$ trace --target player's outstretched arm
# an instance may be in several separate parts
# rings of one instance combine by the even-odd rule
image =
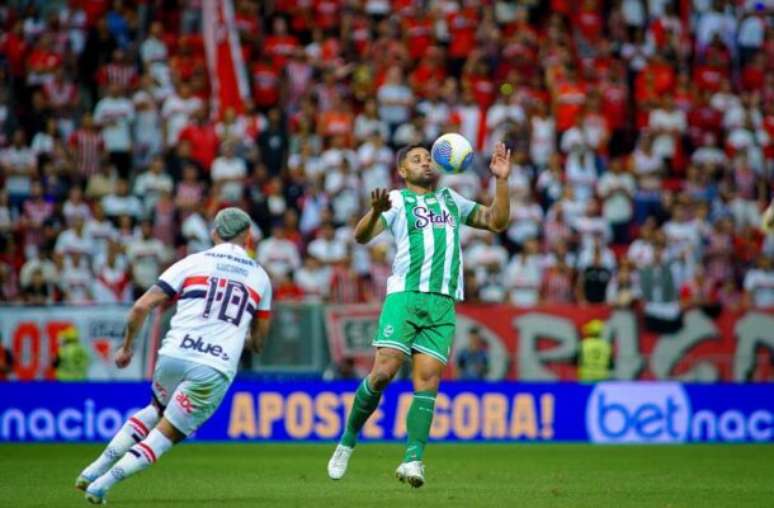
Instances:
[[[490,206],[479,205],[468,222],[470,226],[495,232],[502,232],[507,228],[510,217],[510,202],[508,184],[508,180],[511,170],[510,156],[512,152],[502,143],[498,143],[495,148],[490,165],[490,170],[496,181],[495,195],[494,200]]]
[[[358,243],[363,244],[367,243],[373,238],[382,232],[385,228],[383,223],[380,219],[382,213],[390,209],[391,205],[387,189],[375,189],[371,194],[371,207],[367,214],[362,217],[356,226],[354,232],[355,239]]]
[[[116,353],[115,358],[116,365],[120,368],[124,368],[129,365],[133,354],[133,343],[137,333],[142,326],[149,312],[154,308],[169,298],[167,294],[160,288],[154,285],[143,294],[132,307],[129,312],[127,319],[127,324],[122,345]]]

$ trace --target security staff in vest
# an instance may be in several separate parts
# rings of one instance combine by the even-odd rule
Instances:
[[[583,338],[581,342],[579,359],[578,364],[578,380],[584,382],[594,382],[608,380],[610,373],[610,369],[612,354],[612,349],[610,343],[603,338],[604,324],[602,320],[596,319],[585,324],[582,328]]]
[[[86,380],[90,361],[88,352],[80,342],[78,332],[74,326],[70,326],[60,332],[58,336],[59,344],[59,350],[54,365],[56,369],[56,379],[60,381],[75,381]]]

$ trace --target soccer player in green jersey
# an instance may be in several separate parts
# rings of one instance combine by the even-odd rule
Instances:
[[[371,208],[356,226],[354,234],[358,243],[366,243],[386,229],[391,230],[397,248],[392,274],[387,283],[387,293],[373,343],[377,349],[372,370],[358,387],[345,431],[328,465],[328,474],[334,481],[344,476],[359,433],[368,418],[378,406],[382,392],[398,371],[407,357],[411,358],[414,395],[407,417],[408,442],[403,461],[396,470],[396,478],[417,488],[424,484],[423,452],[429,436],[441,375],[451,350],[456,325],[455,302],[463,299],[463,271],[459,229],[462,224],[499,233],[507,227],[510,215],[508,180],[511,171],[510,151],[501,143],[496,146],[489,168],[496,181],[495,199],[490,206],[478,204],[447,188],[436,189],[437,173],[433,167],[429,150],[420,146],[409,146],[398,151],[397,161],[399,174],[405,181],[405,189],[389,191],[378,189],[371,193]]]

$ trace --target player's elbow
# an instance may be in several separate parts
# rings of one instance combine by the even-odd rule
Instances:
[[[490,225],[489,227],[490,231],[494,233],[499,233],[497,234],[504,232],[507,228],[508,224],[507,221],[493,221]]]
[[[354,236],[356,242],[359,244],[363,245],[369,242],[370,238],[369,239],[369,235],[361,233],[356,232]]]

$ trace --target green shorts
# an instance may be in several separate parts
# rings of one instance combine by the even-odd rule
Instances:
[[[436,293],[427,293],[412,291],[387,294],[379,320],[376,336],[373,341],[373,346],[397,349],[410,356],[413,351],[429,355],[446,364],[451,350],[455,332],[456,319],[454,298]]]

